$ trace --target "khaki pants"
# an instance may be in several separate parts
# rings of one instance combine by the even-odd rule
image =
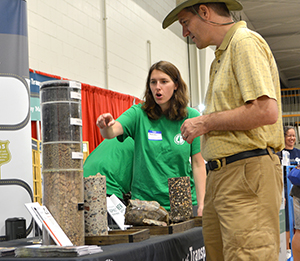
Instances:
[[[272,154],[240,160],[224,166],[219,171],[210,171],[207,178],[203,217],[203,230],[204,242],[208,261],[219,261],[223,260],[230,261],[245,260],[269,261],[278,260],[280,244],[279,217],[279,211],[282,198],[283,181],[282,180],[282,172],[278,155]]]
[[[293,200],[294,216],[294,228],[298,230],[300,230],[300,198],[299,198],[295,196],[293,196]]]

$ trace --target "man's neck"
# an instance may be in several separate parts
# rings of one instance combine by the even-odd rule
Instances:
[[[221,30],[217,30],[219,31],[215,34],[216,36],[216,45],[218,49],[219,47],[222,43],[227,33],[234,24],[230,24],[230,25],[223,26],[219,28]]]

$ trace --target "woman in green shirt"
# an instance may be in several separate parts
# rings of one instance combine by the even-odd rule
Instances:
[[[97,120],[97,125],[100,129],[102,137],[110,139],[116,137],[122,142],[128,137],[132,137],[135,142],[134,165],[131,189],[132,199],[148,200],[155,200],[167,210],[170,210],[169,194],[168,187],[168,178],[177,177],[189,176],[191,181],[191,185],[193,205],[197,205],[197,215],[202,216],[203,205],[205,190],[206,173],[205,164],[200,152],[200,138],[195,138],[192,144],[188,144],[181,135],[180,128],[183,122],[187,119],[199,116],[199,112],[187,106],[188,102],[187,86],[183,80],[178,69],[171,63],[165,61],[161,61],[152,65],[149,71],[146,83],[146,87],[143,104],[134,105],[126,111],[115,121],[110,113],[106,113],[99,116]]]

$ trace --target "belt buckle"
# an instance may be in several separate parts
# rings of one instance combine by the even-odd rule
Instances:
[[[217,160],[213,160],[217,163],[217,167],[213,170],[217,170],[216,171],[221,169],[222,165],[220,160],[219,159],[215,159]]]

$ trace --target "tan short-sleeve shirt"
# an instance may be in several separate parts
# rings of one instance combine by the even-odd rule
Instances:
[[[244,151],[260,148],[272,147],[277,151],[283,150],[284,144],[284,140],[282,122],[281,99],[280,86],[278,71],[275,60],[268,45],[262,37],[256,33],[248,29],[244,21],[240,21],[233,26],[227,33],[221,45],[215,52],[215,58],[211,66],[209,87],[205,99],[205,107],[204,114],[209,114],[215,112],[229,110],[242,106],[247,102],[258,98],[265,95],[277,101],[278,109],[279,113],[277,122],[272,125],[267,125],[247,131],[211,131],[203,136],[201,144],[202,147],[201,152],[205,160],[218,159]]]

